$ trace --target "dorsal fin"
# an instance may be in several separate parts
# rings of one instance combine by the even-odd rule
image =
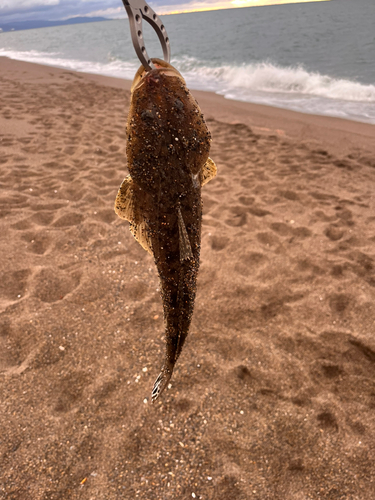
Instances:
[[[180,262],[194,257],[193,256],[191,246],[186,228],[182,215],[180,207],[178,207],[178,216],[179,238],[180,258]]]

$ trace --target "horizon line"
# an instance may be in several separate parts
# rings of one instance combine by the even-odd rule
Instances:
[[[162,11],[158,10],[158,15],[174,15],[188,13],[202,12],[206,12],[222,10],[232,10],[236,9],[256,7],[269,6],[283,5],[292,4],[313,3],[322,2],[328,2],[332,0],[260,0],[256,3],[252,3],[247,5],[232,5],[216,7],[209,8],[207,7],[193,9],[189,9],[166,11]]]

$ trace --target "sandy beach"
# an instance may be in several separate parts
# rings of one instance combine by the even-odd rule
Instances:
[[[201,261],[195,310],[191,330],[173,376],[172,385],[153,406],[149,395],[161,365],[164,351],[163,313],[155,264],[112,210],[116,193],[126,173],[125,130],[130,94],[130,82],[0,58],[0,395],[0,500],[190,500],[371,500],[375,499],[375,126],[228,100],[214,94],[194,91],[213,136],[211,155],[218,167],[218,176],[203,188],[203,219]]]

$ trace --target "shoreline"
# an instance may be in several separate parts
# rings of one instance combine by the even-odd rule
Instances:
[[[214,92],[198,90],[192,90],[193,94],[197,99],[206,118],[214,118],[218,120],[224,120],[237,121],[254,128],[259,133],[266,133],[272,132],[303,141],[320,143],[326,147],[330,148],[337,154],[345,154],[358,147],[367,149],[371,151],[375,151],[373,144],[375,137],[375,125],[343,118],[305,113],[266,105],[228,99]],[[23,65],[33,73],[32,67],[38,68],[41,75],[47,75],[50,67],[59,74],[70,73],[78,75],[85,80],[94,82],[98,84],[130,91],[131,80],[89,73],[85,73],[57,67],[11,59],[7,57],[0,57],[3,67],[3,74],[10,70],[15,71]]]

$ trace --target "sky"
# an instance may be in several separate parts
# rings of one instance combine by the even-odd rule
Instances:
[[[37,20],[61,20],[79,16],[115,18],[121,18],[126,17],[124,8],[121,0],[0,0],[0,18],[3,23],[16,21]],[[316,1],[328,1],[326,0],[205,0],[201,1],[193,0],[147,0],[149,5],[160,15],[173,13],[243,7],[292,3],[298,3]]]

